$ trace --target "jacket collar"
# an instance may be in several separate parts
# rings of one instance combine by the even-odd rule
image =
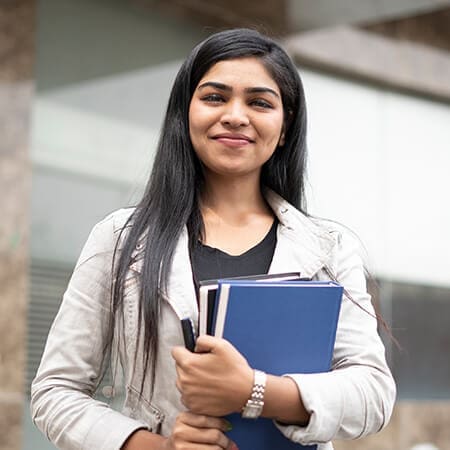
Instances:
[[[312,278],[319,270],[326,266],[330,266],[334,248],[337,242],[336,233],[317,223],[317,221],[303,214],[277,194],[267,188],[264,193],[266,199],[278,219],[277,244],[269,271],[271,273],[277,273],[299,271],[302,277]],[[168,282],[167,292],[163,294],[180,318],[191,317],[196,324],[198,313],[188,246],[188,234],[186,225],[182,231],[175,250]],[[145,235],[140,241],[133,255],[131,269],[139,273],[142,271],[144,243]]]
[[[328,265],[334,248],[337,242],[336,231],[327,229],[323,224],[319,225],[317,220],[305,215],[273,191],[265,188],[264,194],[267,201],[277,218],[280,224],[278,231],[278,243],[277,247],[282,246],[282,253],[276,251],[270,269],[272,273],[283,271],[281,266],[286,266],[278,258],[286,259],[286,263],[291,265],[295,262],[302,270],[303,276],[311,277],[322,267]],[[131,268],[135,271],[140,273],[142,269],[145,234],[139,241],[133,255],[133,262]],[[184,227],[175,251],[177,256],[182,248],[186,248],[188,244],[187,229]]]
[[[302,277],[312,278],[323,266],[330,266],[334,249],[337,243],[337,237],[335,232],[326,228],[323,224],[319,225],[317,221],[305,215],[277,194],[268,188],[265,192],[266,199],[279,221],[277,245],[270,269],[271,273],[294,271],[300,271]]]

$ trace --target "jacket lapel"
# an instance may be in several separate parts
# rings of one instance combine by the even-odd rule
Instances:
[[[334,249],[337,243],[336,234],[319,225],[299,211],[274,192],[270,190],[265,190],[265,197],[278,219],[277,242],[269,273],[278,273],[294,271],[300,271],[302,277],[312,278],[320,270],[326,266],[330,266]],[[169,276],[167,291],[163,295],[180,318],[190,317],[197,323],[198,309],[189,254],[187,226],[184,226],[176,247]],[[142,271],[143,255],[143,237],[133,255],[133,262],[130,268],[139,273]]]
[[[176,246],[168,279],[167,291],[162,293],[163,298],[167,301],[180,319],[190,317],[197,324],[198,310],[197,303],[188,247],[188,238],[187,227],[184,227]],[[146,236],[142,236],[132,256],[133,263],[129,267],[134,271],[141,274],[144,260],[144,243]]]
[[[189,253],[187,227],[185,226],[177,243],[168,280],[168,285],[166,295],[166,299],[175,311],[180,319],[190,317],[196,325],[198,318],[198,309],[192,270]]]
[[[334,249],[337,243],[336,236],[324,228],[319,226],[312,220],[299,211],[271,190],[267,190],[265,194],[268,202],[277,217],[279,221],[279,225],[277,235],[277,244],[269,272],[276,273],[295,271],[301,272],[301,276],[311,278],[321,269],[325,266],[330,266]]]

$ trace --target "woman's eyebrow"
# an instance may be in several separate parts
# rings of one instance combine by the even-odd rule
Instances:
[[[278,93],[274,90],[270,88],[266,87],[253,87],[249,88],[246,88],[245,91],[247,93],[268,93],[273,95],[278,98],[280,97]]]
[[[212,81],[208,81],[202,84],[197,88],[202,89],[208,87],[212,87],[224,91],[231,91],[233,90],[231,86],[218,82]],[[250,87],[243,90],[247,93],[268,93],[278,98],[280,97],[278,93],[274,90],[270,88],[266,87]]]
[[[202,84],[197,88],[200,89],[208,87],[213,87],[220,90],[227,91],[232,91],[232,88],[229,86],[222,83],[212,81],[208,81]]]

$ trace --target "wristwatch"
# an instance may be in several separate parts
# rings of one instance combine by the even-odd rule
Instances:
[[[254,381],[252,390],[251,395],[246,404],[243,408],[241,413],[243,418],[250,419],[257,419],[261,414],[263,409],[264,403],[264,397],[266,382],[266,373],[258,370],[254,370]]]

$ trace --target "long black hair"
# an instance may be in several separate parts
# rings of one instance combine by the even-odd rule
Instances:
[[[172,88],[152,170],[144,195],[123,229],[120,238],[120,252],[116,246],[113,268],[114,278],[112,293],[112,307],[113,317],[118,318],[123,312],[122,308],[126,281],[130,266],[136,258],[143,258],[139,286],[139,307],[138,330],[144,325],[144,343],[142,388],[149,366],[152,374],[152,391],[154,385],[159,336],[159,321],[162,296],[166,289],[168,277],[176,244],[183,229],[187,224],[191,244],[202,235],[203,225],[199,204],[203,180],[202,168],[190,141],[188,116],[190,102],[197,85],[206,72],[218,61],[255,56],[264,65],[280,89],[284,113],[284,144],[278,148],[264,165],[261,172],[261,184],[276,192],[306,214],[304,184],[306,157],[306,112],[303,88],[296,68],[286,53],[276,42],[254,30],[246,29],[233,29],[214,34],[196,46],[180,68]]]

